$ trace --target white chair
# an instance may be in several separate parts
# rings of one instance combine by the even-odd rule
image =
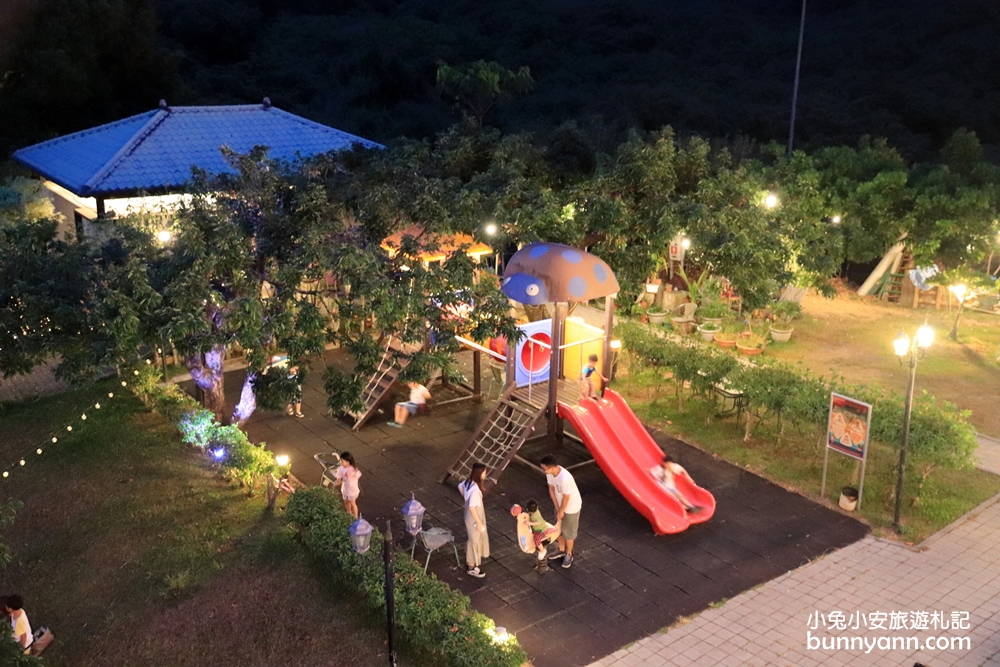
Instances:
[[[420,540],[424,548],[427,552],[424,571],[426,575],[431,555],[437,550],[450,544],[452,545],[458,567],[462,567],[454,537],[450,530],[443,528],[430,528],[421,531],[419,534]],[[411,552],[411,558],[415,550],[416,542],[415,540]]]

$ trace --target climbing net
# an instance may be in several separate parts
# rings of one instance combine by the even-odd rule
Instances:
[[[509,402],[501,400],[489,417],[488,421],[449,472],[457,478],[464,479],[470,474],[472,464],[478,462],[484,463],[487,467],[487,475],[491,482],[496,482],[499,475],[508,465],[514,454],[529,434],[529,430],[540,416],[541,411],[528,412]]]

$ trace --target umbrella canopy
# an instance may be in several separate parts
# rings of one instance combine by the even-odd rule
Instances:
[[[504,274],[503,291],[511,299],[529,305],[538,305],[550,302],[586,301],[619,292],[619,285],[609,265],[591,253],[562,244],[550,243],[532,243],[519,250],[507,264]]]

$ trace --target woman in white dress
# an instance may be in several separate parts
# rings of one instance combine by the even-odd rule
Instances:
[[[468,574],[477,578],[482,578],[486,575],[480,570],[481,560],[490,556],[488,535],[483,500],[482,488],[486,473],[486,466],[481,463],[476,463],[472,466],[469,478],[460,483],[459,488],[465,500],[464,507],[464,519],[467,532],[467,540],[466,557]]]

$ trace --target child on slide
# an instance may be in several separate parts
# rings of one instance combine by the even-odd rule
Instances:
[[[684,468],[673,461],[671,455],[664,455],[663,462],[659,465],[653,467],[650,471],[660,486],[675,497],[684,507],[688,513],[693,514],[703,511],[703,507],[691,503],[676,487],[676,476],[683,476],[694,484],[693,480]]]

